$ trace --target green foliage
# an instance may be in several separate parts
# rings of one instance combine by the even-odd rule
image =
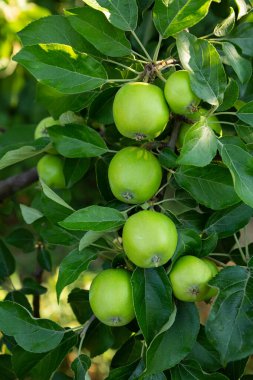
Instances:
[[[0,197],[3,216],[1,223],[3,233],[0,243],[0,284],[5,291],[0,306],[1,353],[0,358],[0,380],[29,379],[33,380],[88,379],[93,358],[111,349],[113,353],[107,380],[135,380],[246,379],[252,376],[248,359],[253,355],[252,274],[253,240],[248,225],[253,215],[253,125],[252,70],[253,44],[252,1],[166,0],[85,0],[77,9],[71,1],[61,15],[49,15],[48,11],[36,7],[21,21],[10,22],[0,6],[0,23],[7,41],[0,48],[0,68],[5,84],[0,91],[9,98],[13,90],[16,97],[4,117],[17,106],[26,79],[37,84],[36,102],[33,91],[28,98],[25,90],[21,101],[28,101],[27,112],[40,105],[36,122],[31,115],[19,115],[26,121],[1,129],[3,115],[0,115]],[[127,219],[141,210],[152,210],[166,215],[176,224],[178,242],[173,257],[162,266],[146,269],[135,266],[125,254],[122,229]],[[115,153],[128,146],[141,147],[155,155],[163,172],[162,183],[152,198],[141,204],[126,204],[114,198],[108,179],[108,168]],[[143,135],[137,133],[134,140],[121,135],[114,122],[113,105],[116,93],[125,83],[140,82],[143,92],[142,105],[153,117],[154,111],[145,96],[145,86],[142,82],[157,85],[165,108],[166,128],[149,134],[157,137],[142,141]],[[96,319],[89,302],[89,284],[94,274],[109,268],[123,268],[130,273],[135,319],[124,326],[116,327],[112,317],[111,327]],[[208,303],[182,302],[176,299],[168,275],[179,258],[188,255],[214,260],[220,271],[208,284],[219,291]],[[61,160],[65,185],[60,189],[49,186],[41,179],[29,189],[17,192],[31,182],[10,184],[11,197],[1,199],[6,178],[32,167],[52,148],[55,154]],[[169,110],[163,94],[166,81],[173,72],[184,69],[188,71],[191,90],[207,113],[196,122],[186,115],[178,115]],[[57,320],[41,317],[39,306],[58,267],[53,300],[61,310],[65,302],[75,320],[68,328]],[[55,120],[55,125],[48,129],[48,135],[34,141],[35,124],[42,119],[46,110]],[[216,135],[209,124],[212,116],[217,117],[222,129],[222,135]],[[177,140],[181,126],[189,124],[182,147]],[[15,49],[12,76],[3,58],[7,57],[8,62]],[[140,176],[136,175],[133,182],[140,192],[144,191]],[[111,297],[105,291],[104,299],[117,314],[117,303],[111,305]],[[129,129],[134,122],[132,113],[126,114]],[[198,107],[192,103],[187,107],[190,113],[198,112]],[[184,93],[172,94],[173,101],[183,99]],[[14,288],[13,281],[20,273],[20,284]],[[145,245],[137,233],[138,248]],[[66,375],[62,372],[66,363],[70,363]],[[136,119],[142,109],[134,109]],[[119,115],[124,104],[117,104]],[[124,177],[124,167],[119,167],[120,174]],[[18,52],[14,44],[23,44]],[[160,252],[151,253],[158,258]]]

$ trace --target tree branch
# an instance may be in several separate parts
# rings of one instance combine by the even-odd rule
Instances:
[[[4,200],[6,198],[14,194],[18,191],[30,185],[38,180],[38,176],[36,168],[33,168],[25,172],[8,178],[0,181],[0,202]]]
[[[175,151],[175,148],[179,132],[182,121],[180,118],[177,118],[175,117],[172,124],[172,131],[170,139],[167,145],[173,151]]]

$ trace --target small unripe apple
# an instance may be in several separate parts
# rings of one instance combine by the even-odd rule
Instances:
[[[168,103],[171,110],[175,113],[181,115],[189,115],[196,111],[196,107],[199,105],[200,100],[194,93],[191,88],[190,81],[189,73],[185,70],[180,70],[171,74],[167,80],[165,86],[164,91],[165,97]]]
[[[136,140],[149,139],[153,139],[161,134],[168,122],[169,118],[169,109],[164,97],[163,91],[157,86],[152,84],[140,82],[132,82],[124,85],[116,94],[113,105],[113,111],[114,121],[117,128],[122,135]]]
[[[38,162],[37,167],[38,174],[41,179],[50,187],[57,188],[64,188],[65,186],[65,179],[63,171],[63,161],[59,157],[52,155],[47,154],[41,158]]]
[[[169,275],[170,280],[175,297],[179,300],[189,302],[202,301],[206,299],[206,296],[210,288],[208,285],[208,283],[213,276],[212,272],[208,265],[201,259],[191,255],[187,255],[179,258],[174,265]]]
[[[150,199],[156,192],[159,188],[162,178],[162,171],[160,163],[153,154],[145,149],[136,147],[126,147],[118,152],[113,158],[110,163],[108,173],[109,182],[112,192],[116,198],[123,202],[133,204],[138,204],[143,203]]]
[[[135,316],[133,302],[132,289],[130,280],[131,276],[129,272],[123,269],[107,269],[98,274],[93,281],[90,288],[89,297],[90,305],[95,316],[103,323],[110,326],[122,326],[128,324]]]
[[[175,251],[177,245],[178,235],[176,227],[173,221],[165,215],[159,212],[147,210],[144,210],[130,216],[127,220],[123,228],[123,233],[122,237],[124,250],[129,259],[136,265],[143,268],[148,268],[157,267],[163,265],[171,258]]]

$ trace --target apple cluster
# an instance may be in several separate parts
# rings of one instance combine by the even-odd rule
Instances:
[[[115,124],[119,132],[124,136],[138,141],[143,140],[152,140],[160,135],[164,130],[169,120],[170,110],[176,114],[186,116],[194,121],[198,121],[207,111],[202,109],[196,111],[200,100],[192,91],[188,72],[184,70],[174,72],[167,80],[164,90],[153,84],[140,82],[130,82],[121,87],[115,97],[113,105],[113,112]],[[176,251],[178,236],[175,224],[167,215],[151,210],[142,210],[130,216],[124,224],[122,238],[124,251],[128,259],[137,266],[143,268],[152,268],[164,265],[170,260]],[[116,153],[110,163],[108,173],[109,183],[113,194],[118,200],[130,204],[142,204],[153,198],[160,187],[162,179],[162,168],[155,155],[143,147],[128,146]],[[120,326],[127,324],[134,318],[134,310],[131,285],[131,278],[129,272],[123,269],[107,269],[96,276],[91,285],[90,294],[90,303],[95,316],[107,325]],[[216,289],[210,287],[208,283],[218,272],[216,264],[212,261],[191,256],[184,256],[179,258],[173,266],[169,276],[174,295],[180,300],[191,302],[208,300],[216,294]],[[212,115],[208,120],[213,129],[220,133],[219,121]],[[189,129],[189,124],[184,124],[178,143],[179,149],[183,144],[185,130]],[[118,302],[110,302],[111,298]]]

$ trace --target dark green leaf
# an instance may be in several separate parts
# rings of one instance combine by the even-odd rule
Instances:
[[[41,226],[39,231],[43,241],[49,244],[56,245],[70,246],[78,242],[78,237],[77,237],[73,234],[49,222],[48,223],[44,222]]]
[[[210,343],[206,336],[205,329],[203,325],[201,325],[200,328],[199,334],[196,342],[192,350],[188,356],[187,355],[187,359],[194,360],[199,363],[202,369],[207,372],[212,372],[217,370],[222,367],[219,361],[219,355],[218,353]]]
[[[224,53],[226,57],[226,61],[231,65],[233,69],[236,73],[241,83],[243,83],[247,82],[251,78],[252,72],[251,62],[248,60],[242,57],[237,51],[233,44],[227,42],[223,42],[222,44],[222,48]]]
[[[235,125],[235,129],[239,137],[247,144],[252,144],[253,142],[253,129],[251,126],[241,123],[243,122],[238,121]]]
[[[199,329],[199,316],[195,305],[192,303],[179,302],[177,305],[177,312],[175,321],[168,331],[166,331],[157,336],[152,342],[147,351],[146,362],[147,369],[146,370],[147,374],[151,374],[163,371],[164,370],[173,367],[181,361],[192,349],[196,340]]]
[[[96,320],[90,325],[90,326],[88,330],[87,331],[84,341],[83,347],[89,351],[90,355],[91,359],[92,358],[103,353],[114,344],[114,336],[113,336],[111,327],[107,326],[100,322]]]
[[[51,43],[52,44],[42,44],[24,47],[20,52],[15,55],[15,61],[22,65],[40,82],[66,94],[76,94],[92,90],[106,83],[107,79],[107,75],[105,70],[101,63],[84,53],[80,53],[74,50],[71,46]]]
[[[1,170],[12,165],[25,160],[36,156],[42,153],[46,150],[46,146],[41,147],[41,149],[36,149],[35,146],[22,146],[22,147],[12,150],[7,151],[0,159],[0,170]]]
[[[110,24],[105,16],[98,11],[89,7],[79,8],[69,9],[65,12],[73,28],[79,33],[87,40],[97,49],[102,53],[109,56],[115,57],[119,57],[129,55],[131,52],[131,46],[125,35],[123,31],[122,31]]]
[[[209,7],[212,1],[210,0],[197,1],[195,0],[171,0],[173,1],[156,0],[155,5],[153,11],[153,18],[156,28],[163,38],[167,38],[179,32],[196,24],[207,15]]]
[[[158,158],[162,166],[163,166],[166,168],[173,168],[177,166],[177,161],[176,163],[177,157],[177,156],[170,148],[166,148],[159,152]]]
[[[123,225],[125,221],[123,214],[116,210],[111,208],[93,205],[77,211],[68,217],[63,221],[58,224],[67,229],[74,230],[81,230],[86,231],[90,230],[95,231],[104,231],[113,229],[119,227]]]
[[[241,107],[237,112],[237,116],[238,118],[251,126],[253,126],[253,101],[250,101]]]
[[[251,23],[241,23],[225,38],[228,41],[234,44],[240,48],[242,52],[242,54],[253,56],[253,47],[252,43],[253,33],[253,24]]]
[[[212,160],[216,154],[217,148],[217,140],[215,135],[213,131],[207,124],[207,119],[201,117],[201,120],[196,124],[190,127],[185,136],[184,143],[182,149],[181,149],[179,158],[177,159],[177,163],[181,165],[185,165],[189,166],[191,165],[200,167],[207,166]]]
[[[220,151],[223,161],[230,171],[233,179],[234,185],[235,190],[238,196],[249,206],[253,207],[253,157],[247,152],[241,148],[235,145],[229,144],[221,144]]]
[[[187,360],[183,361],[175,367],[170,370],[171,376],[171,380],[196,380],[194,379],[203,380],[230,380],[224,375],[219,373],[215,373],[209,374],[204,372],[198,363],[198,362],[191,360]]]
[[[112,360],[111,364],[111,368],[116,368],[125,366],[128,364],[132,363],[136,363],[136,361],[140,360],[143,347],[143,343],[139,340],[133,336],[125,342],[121,348],[117,351]]]
[[[72,347],[77,343],[77,335],[71,331],[65,333],[62,340],[57,347],[52,350],[45,353],[34,353],[28,352],[17,346],[14,348],[12,360],[15,372],[20,379],[28,378],[27,377],[28,374],[32,374],[32,378],[38,380],[46,380],[50,379],[52,374],[59,366]]]
[[[15,266],[16,266],[14,257],[13,256],[9,249],[7,247],[1,239],[0,241],[0,278],[7,277],[11,275],[15,270]]]
[[[217,245],[218,241],[218,237],[217,233],[213,233],[208,236],[204,237],[202,240],[202,248],[199,256],[202,257],[206,256],[213,252],[215,248]]]
[[[196,256],[200,251],[202,246],[201,240],[199,235],[195,230],[184,228],[186,229],[178,229],[178,242],[176,250],[172,258],[173,261],[177,260],[182,254],[185,254],[193,252],[194,252]]]
[[[136,377],[132,378],[131,374],[132,375],[137,366],[138,362],[134,362],[126,365],[122,367],[116,368],[111,370],[108,376],[105,380],[131,380],[136,379]]]
[[[49,251],[44,248],[41,248],[38,252],[37,258],[38,262],[42,269],[47,270],[45,271],[51,272],[52,270],[52,261],[51,256]]]
[[[4,300],[7,301],[7,300],[10,301],[17,303],[22,306],[26,309],[32,314],[33,311],[31,306],[27,298],[21,291],[15,290],[13,291],[8,293]]]
[[[114,199],[115,199],[113,195],[109,184],[108,173],[109,164],[111,159],[111,157],[103,156],[97,160],[95,165],[97,186],[101,195],[106,201],[110,201]]]
[[[242,359],[241,360],[228,363],[228,364],[224,370],[224,374],[231,380],[235,380],[242,379],[242,377],[244,373],[246,365],[249,359],[248,357]]]
[[[38,210],[34,208],[26,206],[27,205],[20,204],[21,213],[25,222],[28,224],[31,224],[37,220],[43,217],[43,214]]]
[[[66,188],[70,188],[76,183],[80,180],[81,180],[88,170],[90,166],[90,160],[87,158],[82,158],[78,159],[66,159],[64,163],[64,175],[66,183]]]
[[[118,89],[119,88],[112,87],[105,90],[100,92],[100,93],[92,103],[89,109],[89,117],[93,119],[99,123],[106,124],[104,125],[112,124],[114,121],[112,108],[115,95]]]
[[[74,288],[70,293],[68,296],[68,303],[70,304],[71,308],[77,319],[80,324],[84,324],[92,315],[93,313],[90,307],[89,300],[89,291],[77,288]]]
[[[248,223],[253,214],[253,209],[245,204],[240,204],[229,208],[223,211],[219,211],[212,214],[208,220],[204,231],[208,234],[217,233],[220,239],[222,237],[227,237],[233,234],[238,231]]]
[[[0,356],[0,380],[16,380],[16,376],[12,368],[12,355],[2,354]]]
[[[94,90],[93,91],[85,92],[81,94],[64,94],[56,90],[51,87],[38,83],[37,90],[37,98],[38,102],[42,104],[50,113],[55,119],[59,118],[62,113],[69,111],[73,111],[77,112],[89,106],[98,94],[98,91]]]
[[[26,294],[41,295],[46,293],[48,289],[38,283],[37,281],[32,278],[27,278],[29,277],[23,279],[22,293]]]
[[[184,68],[189,71],[192,90],[199,98],[209,103],[210,104],[218,106],[222,102],[227,83],[226,76],[220,57],[214,46],[204,39],[199,39],[187,32],[181,32],[177,37],[177,46],[180,59]]]
[[[58,152],[65,157],[71,158],[75,158],[92,157],[99,156],[107,152],[107,147],[104,141],[96,131],[91,128],[87,126],[81,125],[73,125],[61,126],[57,126],[49,128],[49,134]]]
[[[127,31],[134,31],[137,25],[138,15],[138,9],[137,5],[136,0],[121,0],[120,2],[117,0],[95,0],[97,1],[89,0],[82,0],[91,7],[104,13],[107,18],[109,22],[118,28]]]
[[[252,304],[251,300],[253,295],[252,267],[252,260],[247,269],[239,266],[226,268],[221,271],[211,280],[210,284],[220,289],[213,305],[208,319],[206,325],[206,332],[209,340],[219,353],[222,365],[224,366],[231,361],[239,360],[253,353],[252,344],[253,334]],[[240,350],[236,349],[240,346]]]
[[[72,363],[71,365],[71,369],[73,370],[75,375],[74,379],[77,380],[84,380],[87,372],[91,364],[90,358],[88,356],[81,354],[83,355],[78,356]]]
[[[220,37],[224,36],[228,34],[233,30],[235,23],[235,13],[233,8],[231,6],[230,8],[230,12],[228,16],[218,24],[216,26],[214,30],[214,34],[219,37]]]
[[[172,298],[172,289],[167,275],[163,267],[159,268],[153,269],[146,269],[136,268],[132,276],[131,282],[132,282],[134,305],[136,317],[147,344],[150,344],[153,339],[163,328],[165,324],[168,324],[168,329],[173,322],[175,307]],[[166,303],[166,309],[164,306]]]
[[[239,202],[240,200],[234,190],[232,177],[227,169],[221,166],[215,164],[211,164],[203,168],[187,167],[182,167],[177,170],[175,174],[175,178],[178,184],[191,194],[194,199],[201,204],[202,204],[211,209],[218,210],[226,208]]]
[[[30,252],[34,250],[34,238],[32,233],[28,230],[24,228],[20,228],[15,230],[6,238],[6,242],[11,245],[16,247],[22,249],[23,252]]]
[[[83,272],[87,269],[91,261],[95,259],[98,253],[94,250],[87,248],[84,250],[80,251],[77,249],[75,249],[66,256],[62,261],[60,265],[58,277],[56,287],[58,302],[62,291],[64,287],[74,282],[79,276]]]
[[[234,79],[230,78],[227,86],[225,90],[224,97],[222,104],[218,107],[217,111],[225,111],[233,107],[239,96],[239,88],[237,83]]]
[[[13,303],[9,301],[2,301],[0,304],[0,330],[7,335],[13,336],[18,344],[27,351],[38,353],[46,352],[56,347],[61,341],[64,335],[64,330],[59,325],[52,321],[45,319],[36,319],[31,316],[26,309],[16,303]]]

